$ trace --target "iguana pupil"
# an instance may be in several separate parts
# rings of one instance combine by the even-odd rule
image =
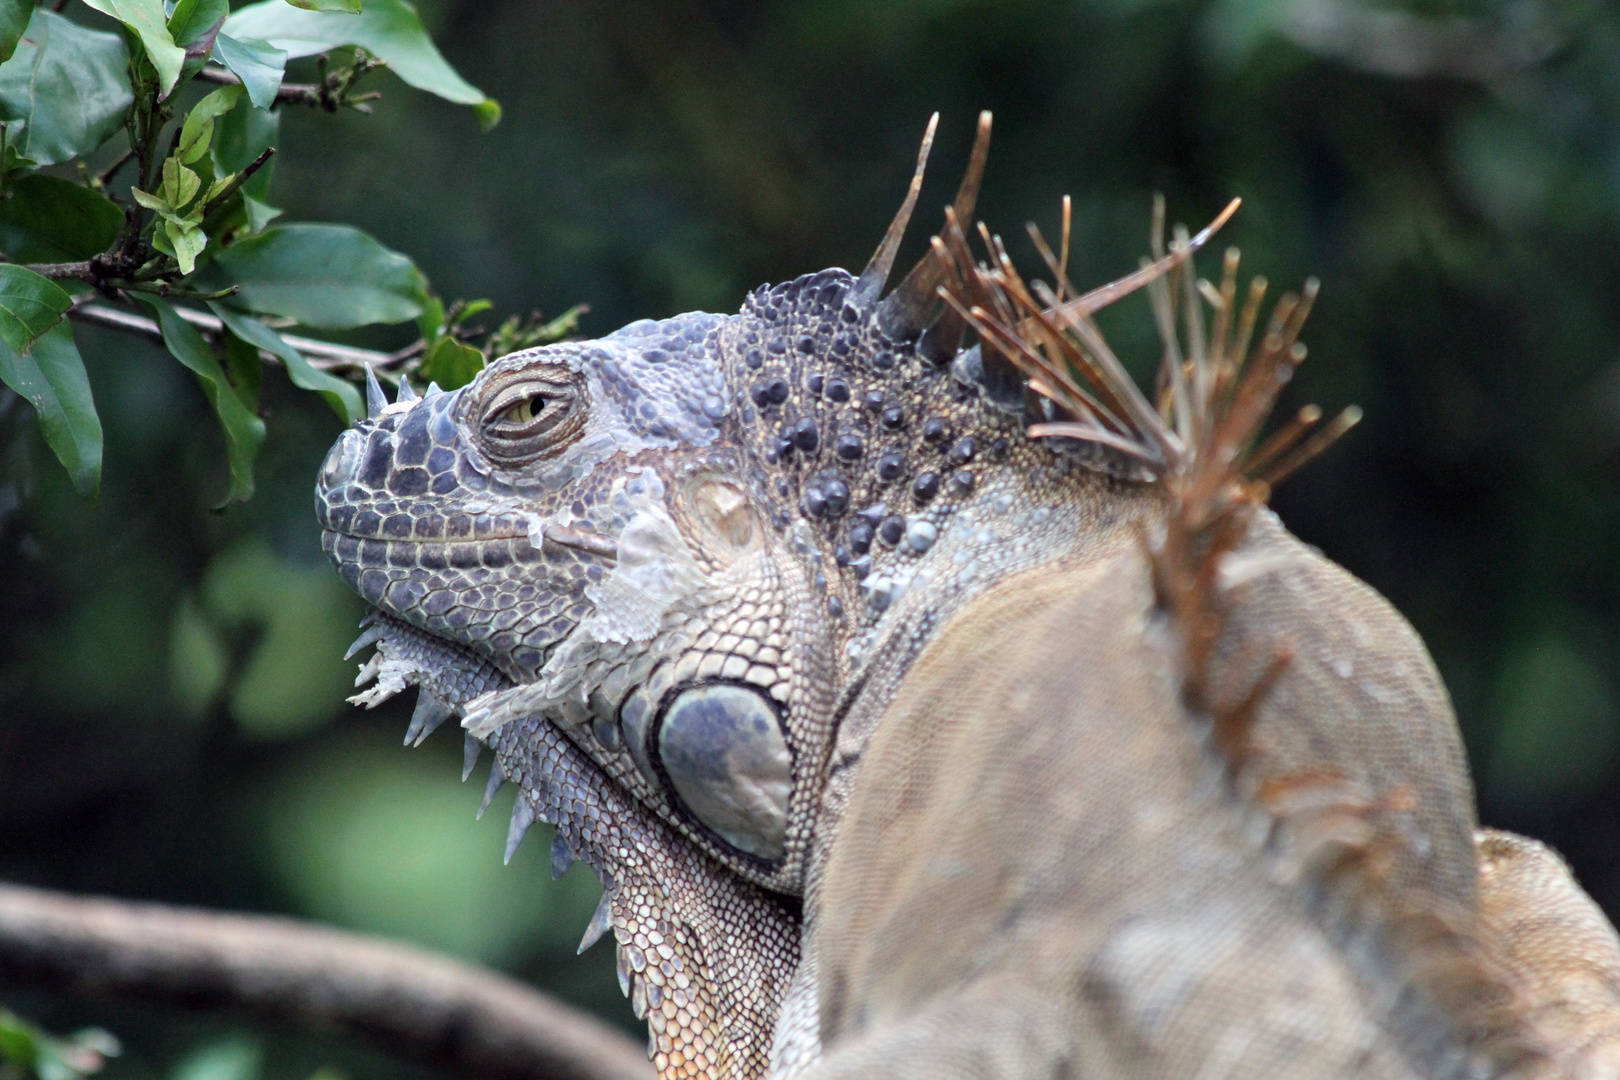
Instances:
[[[545,409],[546,399],[538,396],[530,398],[526,398],[508,410],[503,416],[504,420],[514,423],[526,423],[534,419],[535,415]]]

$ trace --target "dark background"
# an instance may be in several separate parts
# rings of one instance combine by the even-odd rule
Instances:
[[[1363,426],[1280,492],[1274,502],[1292,529],[1383,591],[1424,635],[1452,691],[1479,787],[1483,820],[1552,841],[1611,915],[1620,914],[1620,471],[1620,21],[1615,6],[1577,0],[1375,5],[1354,0],[786,1],[437,2],[422,11],[451,62],[505,106],[505,122],[481,136],[471,114],[382,77],[377,115],[287,114],[273,198],[291,220],[352,221],[415,258],[445,298],[490,296],[498,316],[588,302],[587,335],[693,308],[735,311],[746,288],[831,265],[860,268],[899,202],[928,113],[944,113],[934,167],[906,253],[916,256],[959,175],[978,108],[997,113],[981,214],[1034,269],[1022,224],[1033,218],[1055,236],[1060,194],[1075,196],[1074,280],[1088,286],[1132,269],[1145,249],[1152,192],[1196,229],[1235,194],[1246,204],[1221,241],[1241,244],[1247,268],[1290,286],[1314,272],[1323,282],[1292,404],[1363,405]],[[458,784],[459,738],[447,729],[413,752],[400,748],[411,694],[366,715],[342,703],[355,669],[340,659],[360,609],[322,559],[310,506],[313,474],[338,425],[321,402],[266,377],[268,435],[251,504],[212,514],[225,485],[221,438],[197,385],[154,346],[88,328],[79,331],[107,434],[105,494],[93,509],[77,499],[16,400],[0,419],[0,878],[86,892],[296,914],[418,941],[505,968],[633,1027],[605,946],[572,956],[596,894],[579,869],[556,885],[544,874],[545,835],[527,840],[512,868],[499,864],[510,793],[475,823],[481,780]],[[354,1077],[411,1074],[369,1051],[293,1031],[250,1029],[228,1020],[13,994],[0,999],[58,1030],[101,1022],[129,1043],[108,1075],[208,1080],[303,1076],[326,1064]],[[1155,354],[1146,303],[1136,298],[1105,322],[1120,350],[1146,365]],[[352,340],[391,349],[411,337],[403,327]]]

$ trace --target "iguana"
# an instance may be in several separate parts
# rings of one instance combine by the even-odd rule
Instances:
[[[662,1077],[1083,1077],[1620,1075],[1620,951],[1613,931],[1552,856],[1477,827],[1459,736],[1445,691],[1418,637],[1382,598],[1286,532],[1263,505],[1268,487],[1354,418],[1307,436],[1309,411],[1261,443],[1254,436],[1305,348],[1296,341],[1313,293],[1283,298],[1261,323],[1263,284],[1239,299],[1233,253],[1218,286],[1196,279],[1189,260],[1215,227],[1177,241],[1137,273],[1083,296],[1067,282],[1068,230],[1056,255],[1035,234],[1053,283],[1025,283],[995,236],[974,256],[967,233],[989,144],[986,113],[961,187],[926,257],[885,295],[935,129],[931,121],[906,200],[863,274],[831,269],[751,292],[737,316],[693,313],[497,358],[467,387],[386,398],[370,378],[371,416],[343,433],[321,467],[316,502],[326,552],[372,611],[354,650],[377,645],[358,682],[366,706],[417,686],[408,744],[459,716],[470,774],[483,746],[495,751],[488,791],[517,784],[507,858],[536,819],[554,823],[553,872],[585,860],[606,886],[581,948],[612,931],[621,987],[649,1026],[649,1053]],[[1138,391],[1089,318],[1102,305],[1145,286],[1166,346],[1157,403]]]

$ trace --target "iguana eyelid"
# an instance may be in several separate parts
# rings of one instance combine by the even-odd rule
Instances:
[[[477,436],[485,452],[507,467],[517,467],[560,453],[584,428],[590,400],[576,374],[553,364],[542,368],[497,375],[480,400],[468,404],[470,415],[478,417]]]
[[[485,408],[483,422],[488,425],[500,422],[519,424],[531,423],[540,417],[544,408],[555,404],[561,406],[564,410],[574,402],[573,388],[565,382],[527,378],[513,383],[499,391]],[[506,420],[507,414],[527,401],[537,400],[544,402],[542,409],[534,409],[529,420]]]

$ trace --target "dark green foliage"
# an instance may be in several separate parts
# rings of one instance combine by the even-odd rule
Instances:
[[[25,263],[65,262],[88,259],[108,249],[116,239],[125,218],[118,205],[89,187],[53,176],[29,175],[16,178],[10,188],[10,197],[0,203],[0,249],[12,258]]]
[[[42,1080],[75,1080],[100,1071],[108,1057],[115,1057],[121,1052],[116,1039],[106,1032],[95,1028],[84,1029],[67,1038],[55,1037],[6,1009],[0,1009],[0,1077],[4,1080],[32,1076]]]

